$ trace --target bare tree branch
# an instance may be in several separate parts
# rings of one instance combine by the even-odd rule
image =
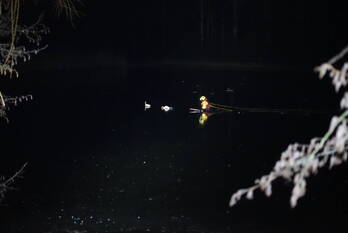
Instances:
[[[277,161],[271,172],[263,176],[259,179],[255,180],[255,185],[244,189],[239,190],[233,194],[230,200],[230,206],[234,206],[244,195],[248,199],[253,199],[254,191],[258,189],[264,192],[269,197],[272,193],[272,182],[278,178],[282,178],[293,183],[293,187],[290,200],[291,207],[295,207],[299,199],[306,194],[307,178],[317,173],[318,169],[327,165],[331,168],[344,162],[348,159],[348,106],[348,92],[346,92],[341,100],[340,105],[343,111],[339,116],[333,116],[328,130],[324,136],[320,138],[313,138],[309,144],[304,145],[295,143],[288,146],[287,150],[283,152],[279,161]],[[341,69],[335,69],[334,64],[345,56],[348,52],[348,46],[342,50],[342,51],[327,62],[314,69],[319,73],[319,78],[323,78],[327,73],[331,79],[337,93],[342,87],[347,85],[348,79],[347,70],[348,72],[348,63],[344,63]]]
[[[0,202],[2,202],[5,197],[5,194],[9,191],[15,189],[11,186],[17,179],[22,178],[22,174],[23,174],[25,169],[27,165],[27,163],[25,163],[21,168],[10,177],[8,178],[1,177],[0,180]]]

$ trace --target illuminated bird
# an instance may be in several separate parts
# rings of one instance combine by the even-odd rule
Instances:
[[[204,96],[202,96],[200,97],[201,105],[202,110],[209,110],[209,109],[211,106],[208,101],[208,99]]]

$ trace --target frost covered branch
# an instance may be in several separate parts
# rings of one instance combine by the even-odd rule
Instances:
[[[306,179],[310,176],[316,174],[318,169],[327,165],[331,168],[348,160],[348,123],[347,119],[348,115],[348,92],[345,92],[341,100],[340,105],[343,110],[342,114],[338,116],[333,116],[328,130],[322,138],[313,138],[309,144],[292,144],[282,153],[279,161],[277,161],[271,172],[256,180],[254,185],[248,188],[242,189],[233,194],[230,200],[230,206],[234,206],[242,197],[253,200],[254,190],[260,190],[268,196],[272,195],[272,182],[278,178],[282,178],[293,183],[293,187],[290,202],[291,207],[295,207],[299,199],[305,195],[307,183]],[[316,68],[315,71],[319,73],[319,78],[323,78],[327,73],[331,78],[337,93],[342,87],[347,85],[348,79],[347,70],[348,72],[348,63],[344,63],[341,69],[334,68],[335,63],[344,57],[348,52],[348,46],[337,55],[325,63]]]

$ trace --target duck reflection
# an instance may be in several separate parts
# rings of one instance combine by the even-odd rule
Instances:
[[[201,96],[199,100],[200,100],[201,109],[190,108],[190,113],[196,114],[200,114],[199,121],[199,125],[203,126],[207,123],[208,119],[213,115],[221,113],[232,112],[240,113],[242,112],[265,113],[291,114],[307,115],[312,114],[317,114],[322,115],[328,113],[325,111],[316,111],[305,109],[279,109],[257,108],[244,108],[225,105],[218,104],[209,102],[206,96]]]

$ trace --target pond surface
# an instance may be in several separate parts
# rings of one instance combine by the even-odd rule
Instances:
[[[299,207],[293,210],[289,208],[290,185],[280,182],[275,185],[274,195],[270,198],[258,193],[253,201],[244,200],[232,209],[228,205],[231,194],[239,189],[253,184],[254,179],[268,173],[288,144],[296,142],[307,143],[312,137],[324,135],[332,116],[337,110],[337,98],[328,82],[318,80],[312,72],[264,71],[251,72],[247,71],[154,68],[150,66],[111,70],[33,71],[21,80],[22,88],[15,87],[20,81],[14,81],[13,91],[17,94],[33,94],[35,100],[12,108],[9,113],[10,123],[2,125],[1,135],[2,145],[2,172],[8,176],[27,161],[28,166],[21,180],[17,181],[14,186],[19,189],[9,193],[1,208],[1,232],[146,232],[303,232],[317,230],[339,229],[337,225],[332,225],[333,219],[343,219],[347,214],[347,201],[343,202],[347,184],[343,169],[332,172],[324,172],[320,180],[314,179],[307,196],[300,201]],[[316,110],[321,114],[263,112],[259,113],[241,112],[220,113],[209,117],[205,125],[199,125],[199,114],[189,114],[189,107],[199,108],[199,98],[203,94],[216,103],[247,108]],[[159,108],[163,105],[173,106],[174,110],[166,113]],[[153,106],[144,112],[144,100]],[[332,181],[332,177],[341,177],[339,181]],[[339,193],[333,195],[332,188]],[[334,196],[338,201],[330,201]]]

